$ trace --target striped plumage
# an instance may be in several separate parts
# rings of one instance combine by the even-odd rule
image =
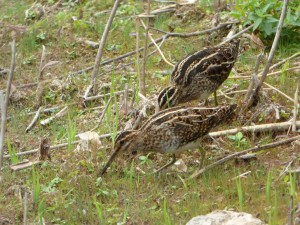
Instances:
[[[166,153],[170,153],[172,154],[189,149],[199,148],[201,139],[213,128],[221,123],[233,118],[235,114],[236,105],[228,105],[213,108],[193,107],[187,107],[181,106],[163,110],[149,118],[141,127],[139,130],[123,131],[116,139],[114,145],[114,152],[100,174],[103,175],[105,172],[119,151],[140,151]],[[175,155],[174,158],[173,162],[175,162]]]
[[[171,86],[168,87],[161,91],[158,97],[158,105],[160,109],[164,109],[170,107],[183,103],[198,99],[202,100],[206,100],[212,93],[216,91],[221,84],[227,79],[234,64],[237,58],[239,46],[239,39],[234,39],[226,45],[219,47],[208,47],[189,55],[177,63],[171,75]]]

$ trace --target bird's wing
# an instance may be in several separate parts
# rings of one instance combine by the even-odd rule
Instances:
[[[205,79],[220,80],[225,80],[229,74],[236,60],[238,53],[238,44],[234,43],[227,46],[215,47],[209,47],[189,55],[177,63],[171,76],[171,80],[173,84],[187,86],[195,79],[199,79],[203,78]]]

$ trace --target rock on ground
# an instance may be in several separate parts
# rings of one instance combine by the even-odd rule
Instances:
[[[198,216],[191,219],[186,225],[263,225],[264,223],[250,214],[241,212],[225,211],[218,210],[213,212],[206,215]]]

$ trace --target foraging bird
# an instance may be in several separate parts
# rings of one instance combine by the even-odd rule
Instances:
[[[235,115],[237,104],[222,106],[213,108],[189,107],[181,106],[163,110],[149,118],[141,127],[139,130],[127,130],[118,135],[114,144],[114,151],[100,174],[100,176],[104,174],[118,153],[124,151],[143,151],[165,153],[173,154],[173,160],[155,172],[158,172],[171,165],[176,161],[175,153],[189,149],[200,148],[200,144],[201,138],[208,134],[209,131],[221,123],[233,118]],[[204,155],[202,154],[201,164],[202,164]]]
[[[200,99],[201,100],[206,100],[214,91],[215,99],[215,104],[217,105],[216,91],[219,87],[228,77],[232,68],[233,67],[238,55],[239,45],[240,39],[234,39],[227,44],[220,47],[208,47],[189,55],[177,63],[171,75],[171,86],[168,87],[161,91],[158,97],[158,103],[159,109],[163,109],[194,100]]]

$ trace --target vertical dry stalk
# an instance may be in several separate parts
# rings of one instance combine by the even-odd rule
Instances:
[[[284,0],[280,18],[278,25],[273,43],[271,49],[266,65],[262,74],[262,76],[259,83],[255,89],[253,93],[248,101],[246,105],[246,109],[247,108],[251,107],[255,100],[256,101],[258,98],[259,92],[262,86],[267,75],[273,59],[275,52],[280,36],[286,13],[287,9],[288,1],[290,0]]]
[[[23,225],[27,225],[27,219],[28,205],[28,193],[29,192],[25,191],[24,198],[24,206],[23,211],[24,209],[23,216]]]
[[[258,84],[258,79],[257,74],[258,76],[258,71],[259,65],[263,55],[263,52],[261,52],[258,56],[256,61],[254,73],[249,84],[249,86],[246,94],[244,100],[244,102],[248,102],[247,101],[251,95],[252,93],[253,88]]]
[[[139,58],[140,58],[139,45],[139,33],[140,23],[140,19],[137,15],[136,20],[136,63],[137,75],[139,79],[139,84],[142,83],[140,71]]]
[[[296,126],[297,116],[298,100],[298,85],[297,85],[294,98],[294,107],[293,116],[292,131],[295,132],[296,132],[296,128],[297,128]]]
[[[124,95],[124,112],[125,110],[124,114],[127,115],[128,111],[128,87],[129,89],[128,84],[127,82],[125,85],[125,89],[124,92],[125,90]]]
[[[111,13],[107,22],[102,36],[101,39],[98,50],[97,55],[95,59],[95,63],[91,79],[91,85],[94,86],[95,86],[96,77],[99,71],[100,64],[103,52],[104,47],[107,39],[110,28],[116,13],[118,7],[121,0],[116,0],[112,9]],[[94,89],[95,91],[95,88]]]
[[[43,66],[46,54],[46,49],[44,45],[42,47],[42,53],[40,62],[39,73],[38,84],[36,92],[36,97],[35,101],[34,108],[37,109],[42,105],[42,98],[44,90],[43,75]]]
[[[140,81],[139,86],[139,92],[140,92],[144,95],[146,95],[145,86],[146,67],[147,55],[148,45],[148,41],[149,25],[150,7],[150,0],[148,0],[147,5],[146,13],[148,17],[146,18],[146,22],[145,39],[144,49],[143,58],[143,64],[141,78],[138,80]]]
[[[3,163],[3,150],[5,133],[6,121],[8,104],[11,88],[12,79],[15,67],[15,63],[16,47],[15,39],[13,39],[12,46],[12,53],[11,66],[7,83],[6,93],[5,97],[5,101],[1,108],[1,124],[0,143],[0,170],[1,170]]]

